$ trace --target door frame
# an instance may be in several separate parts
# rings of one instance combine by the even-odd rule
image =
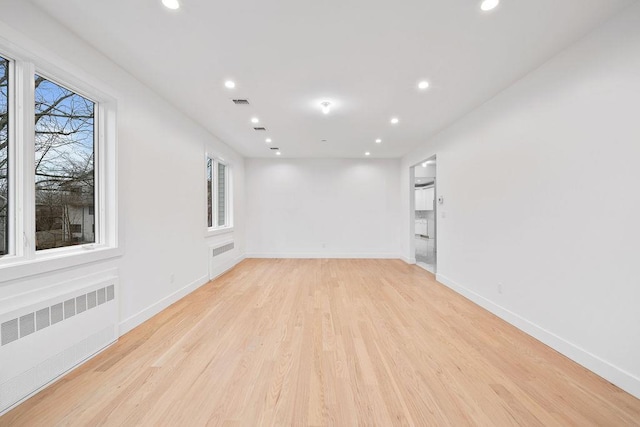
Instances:
[[[409,229],[410,233],[409,240],[409,245],[411,257],[411,263],[415,264],[428,271],[425,266],[418,263],[415,256],[416,252],[415,238],[416,230],[415,224],[416,220],[415,213],[416,209],[415,200],[416,168],[423,167],[422,165],[428,162],[435,162],[436,165],[434,181],[434,244],[435,266],[433,274],[437,274],[438,254],[438,193],[438,179],[437,156],[434,154],[426,159],[417,163],[410,167],[410,204],[409,202],[410,210],[409,214],[410,220],[410,224]]]

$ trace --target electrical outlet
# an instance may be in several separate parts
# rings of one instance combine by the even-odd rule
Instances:
[[[171,274],[169,278],[171,284],[173,284],[175,280],[175,275],[173,274]]]
[[[500,281],[497,285],[497,290],[499,294],[502,294],[503,292],[503,285]]]

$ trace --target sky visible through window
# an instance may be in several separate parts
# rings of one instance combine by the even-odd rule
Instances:
[[[95,103],[63,87],[40,76],[35,75],[35,173],[36,195],[36,249],[45,249],[94,242],[95,173],[94,168],[94,115]]]

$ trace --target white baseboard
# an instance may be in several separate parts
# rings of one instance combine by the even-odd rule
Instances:
[[[306,253],[247,253],[245,257],[248,258],[265,258],[269,259],[273,258],[306,259],[400,259],[402,258],[399,254],[385,253],[331,253],[333,252],[322,253],[310,252]]]
[[[199,278],[180,289],[160,300],[123,321],[119,325],[119,332],[121,336],[133,329],[187,295],[199,288],[210,280],[208,274]],[[232,268],[238,263],[244,259],[243,254],[223,266],[214,278],[219,276]]]
[[[416,264],[416,260],[414,256],[414,258],[410,258],[405,256],[401,256],[400,259],[404,261],[405,263],[410,264]]]
[[[415,265],[420,268],[432,274],[436,274],[436,273],[433,268],[429,267],[425,264],[417,262],[416,261]]]
[[[105,351],[115,344],[117,340],[113,342],[102,348],[79,363],[59,375],[21,399],[10,406],[0,411],[0,417],[4,415],[21,404],[42,391],[62,378],[75,370],[99,354]]]
[[[608,362],[530,321],[457,283],[441,274],[436,274],[436,280],[521,330],[612,383],[636,397],[640,399],[640,378]]]
[[[245,255],[240,255],[237,257],[227,261],[210,273],[211,275],[209,280],[213,280],[226,272],[245,259]]]
[[[121,322],[120,323],[120,336],[121,336],[133,329],[187,295],[209,281],[207,274],[190,283],[184,287],[165,297],[153,304],[130,317]]]

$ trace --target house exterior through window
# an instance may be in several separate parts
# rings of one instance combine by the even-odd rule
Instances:
[[[84,263],[86,259],[98,259],[115,255],[118,249],[117,212],[117,189],[115,185],[115,103],[115,99],[48,62],[43,61],[16,47],[7,54],[0,45],[0,269],[7,272],[23,271],[32,262],[43,262],[42,272]],[[93,249],[93,255],[84,249]]]

